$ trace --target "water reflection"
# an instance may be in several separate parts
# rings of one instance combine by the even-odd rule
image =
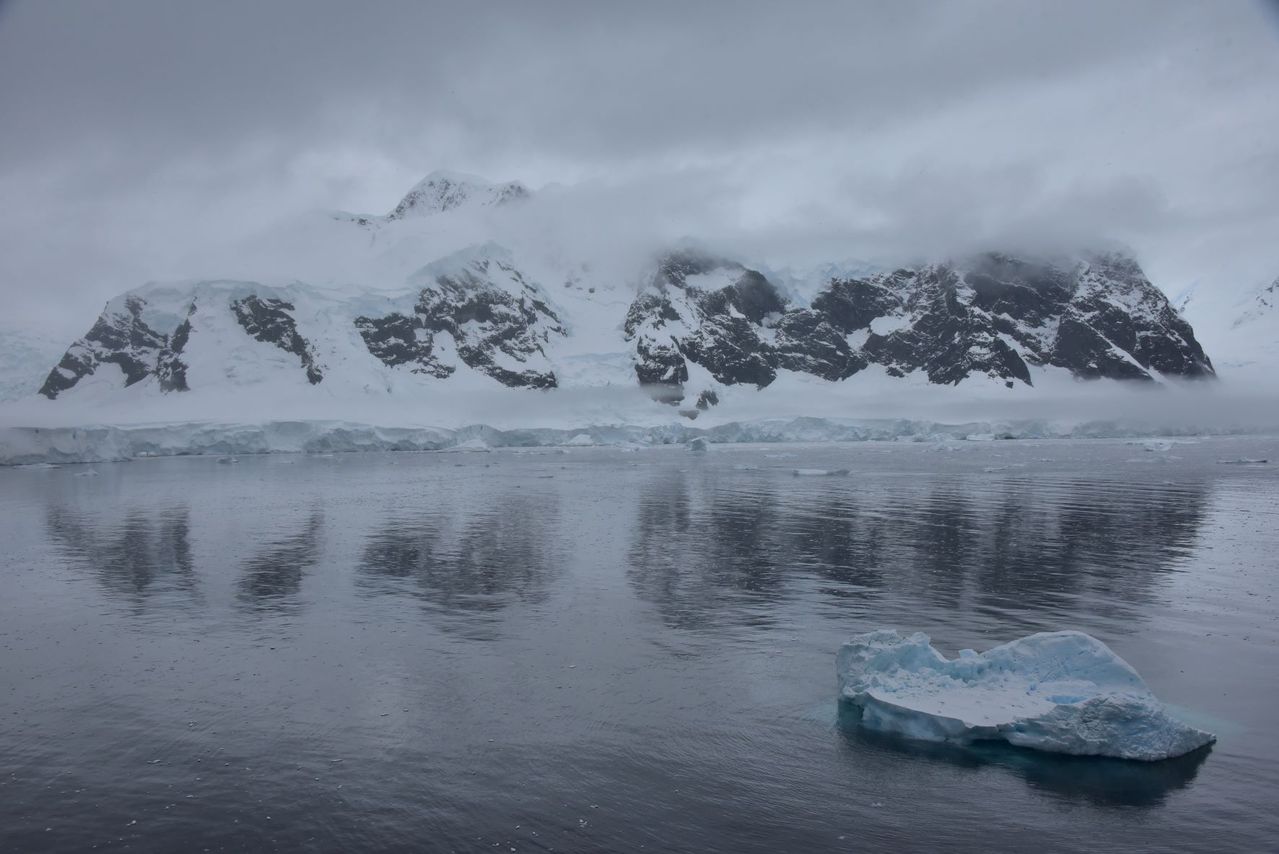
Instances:
[[[493,506],[461,515],[449,507],[388,519],[367,537],[359,570],[364,590],[412,596],[441,615],[461,617],[465,623],[474,624],[477,618],[493,617],[515,602],[534,603],[546,600],[556,565],[553,539],[558,507],[551,496],[501,496]]]
[[[1107,758],[1058,755],[1016,747],[1000,742],[982,742],[966,745],[921,741],[871,730],[861,726],[861,710],[851,703],[841,701],[839,705],[838,728],[846,748],[857,753],[859,761],[865,761],[868,754],[894,762],[907,761],[938,763],[959,771],[978,771],[991,767],[1001,768],[1020,777],[1033,788],[1067,800],[1082,801],[1101,807],[1153,807],[1162,804],[1170,793],[1191,784],[1211,750],[1210,745],[1178,758],[1155,762],[1127,761]]]
[[[788,520],[785,547],[791,556],[791,565],[838,584],[823,588],[828,595],[873,598],[884,583],[885,568],[900,559],[899,545],[888,530],[889,520],[860,503],[858,495],[845,493],[818,494],[812,503],[795,507]]]
[[[153,594],[176,591],[191,594],[196,587],[190,536],[190,511],[186,505],[150,512],[130,510],[123,519],[94,524],[90,517],[60,505],[48,507],[45,520],[50,539],[72,557],[90,567],[94,575],[108,593],[141,605]]]
[[[98,479],[61,472],[0,472],[0,537],[11,553],[0,565],[0,667],[7,677],[0,754],[14,757],[0,806],[14,848],[83,850],[124,839],[136,848],[171,850],[195,835],[236,848],[408,848],[426,838],[467,845],[584,850],[845,850],[855,847],[912,849],[943,838],[959,849],[1069,848],[1080,837],[1106,850],[1161,848],[1263,850],[1277,829],[1264,792],[1275,790],[1274,679],[1267,679],[1275,621],[1269,586],[1278,487],[1271,470],[1238,473],[1215,459],[1272,452],[1202,450],[1206,465],[1148,466],[1127,480],[1090,447],[1048,469],[982,473],[1002,445],[943,456],[915,448],[797,450],[773,471],[763,450],[718,449],[699,460],[671,449],[624,455],[602,450],[549,456],[495,454],[489,461],[426,454],[290,460],[246,458],[237,467],[180,459],[104,467]],[[1159,694],[1231,723],[1214,755],[1150,765],[1059,758],[995,745],[961,748],[906,742],[833,722],[833,651],[851,631],[893,625],[930,631],[943,648],[982,647],[1051,625],[1098,632],[1141,667]],[[791,477],[790,465],[855,469],[849,477]]]
[[[1148,601],[1152,576],[1174,569],[1179,559],[1191,551],[1208,506],[1208,485],[1194,480],[1176,487],[1159,484],[1129,484],[1076,480],[1062,486],[1059,498],[1054,496],[1058,525],[1050,547],[1041,558],[1041,569],[1033,581],[1041,596],[1055,585],[1068,588],[1081,586],[1081,579],[1103,601],[1121,598],[1132,604]],[[1017,590],[1018,597],[1031,591]],[[1028,587],[1024,580],[1017,587]]]
[[[697,471],[656,476],[641,488],[629,557],[628,577],[637,595],[656,606],[665,621],[677,627],[706,626],[723,620],[758,619],[732,604],[741,600],[775,601],[799,594],[801,579],[815,577],[827,583],[820,592],[834,599],[874,600],[889,591],[941,611],[973,607],[1056,608],[1065,596],[1088,596],[1098,617],[1121,617],[1136,612],[1151,596],[1157,580],[1192,549],[1208,503],[1208,485],[1194,481],[1175,486],[1092,480],[1046,480],[871,477],[805,480],[761,477],[726,484]]]
[[[650,481],[641,492],[634,536],[630,550],[628,576],[639,597],[656,604],[665,620],[673,626],[691,628],[716,622],[724,611],[755,620],[770,618],[734,607],[730,600],[739,604],[773,601],[782,596],[786,570],[779,547],[785,519],[779,512],[777,496],[768,487],[749,493],[710,489],[693,494],[689,477],[684,472],[674,476],[668,474]]]
[[[255,609],[266,611],[285,611],[294,609],[305,571],[319,560],[321,552],[320,538],[324,522],[323,514],[317,510],[311,513],[303,529],[291,536],[269,544],[245,564],[243,575],[238,585],[239,601]]]

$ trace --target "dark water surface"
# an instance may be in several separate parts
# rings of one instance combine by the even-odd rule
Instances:
[[[249,457],[232,466],[201,457],[0,473],[0,850],[853,851],[1264,851],[1279,844],[1279,440],[1237,439],[1153,447],[1115,441],[714,447],[702,457],[680,449]],[[1151,765],[911,743],[862,732],[835,701],[834,650],[847,635],[880,627],[926,630],[945,651],[986,647],[1038,630],[1078,628],[1099,636],[1140,670],[1157,694],[1221,737],[1209,753]],[[793,477],[792,468],[851,469],[846,477]],[[1270,457],[1272,465],[1221,465],[1239,457]]]

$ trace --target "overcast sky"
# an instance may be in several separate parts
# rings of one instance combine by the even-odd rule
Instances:
[[[1279,16],[1273,3],[977,0],[958,2],[711,3],[481,2],[44,2],[0,3],[0,282],[5,324],[26,323],[61,334],[82,332],[107,297],[150,278],[216,274],[185,267],[193,246],[228,241],[312,208],[385,211],[423,174],[442,167],[538,185],[594,181],[618,189],[668,187],[673,207],[706,203],[707,229],[847,238],[847,258],[884,249],[930,253],[1016,236],[1104,235],[1133,245],[1157,282],[1172,292],[1196,279],[1227,283],[1279,276]]]

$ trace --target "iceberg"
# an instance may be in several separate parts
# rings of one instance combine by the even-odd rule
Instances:
[[[1174,719],[1141,679],[1136,670],[1096,638],[1079,631],[1038,633],[981,652],[963,649],[955,659],[947,659],[932,646],[928,635],[918,632],[905,637],[894,630],[880,630],[856,636],[841,646],[836,658],[842,698],[860,708],[862,726],[931,741],[968,742],[994,739],[1041,751],[1152,761],[1180,756],[1215,742],[1215,736]]]

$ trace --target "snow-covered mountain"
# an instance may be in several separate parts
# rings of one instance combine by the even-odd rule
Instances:
[[[784,400],[790,415],[836,414],[863,390],[898,386],[1008,396],[1074,381],[1133,381],[1146,387],[1181,379],[1212,379],[1215,370],[1189,325],[1131,257],[1112,251],[1031,258],[997,251],[887,271],[820,258],[805,270],[771,273],[765,263],[683,245],[642,256],[629,266],[613,259],[577,258],[541,229],[535,196],[518,183],[498,184],[451,173],[433,173],[384,216],[337,215],[311,237],[316,255],[343,246],[342,280],[309,282],[273,278],[192,280],[149,285],[114,298],[81,339],[73,342],[38,390],[51,408],[89,406],[177,420],[246,404],[268,416],[287,404],[336,417],[375,410],[384,418],[466,420],[480,398],[501,399],[504,412],[571,407],[577,418],[641,421],[714,412],[725,418],[770,411]],[[294,240],[300,271],[316,268],[305,241]],[[510,245],[479,239],[491,231]]]
[[[113,299],[85,336],[72,344],[39,391],[48,399],[69,400],[80,394],[101,395],[138,386],[165,394],[244,388],[265,384],[295,389],[313,387],[395,391],[396,387],[448,380],[460,371],[511,388],[553,388],[558,381],[544,349],[551,338],[566,333],[542,288],[524,278],[505,250],[490,244],[437,261],[411,276],[406,288],[398,292],[353,289],[324,289],[298,283],[281,286],[226,280],[146,286]]]
[[[1206,378],[1214,371],[1191,329],[1130,258],[1114,254],[1097,254],[1058,262],[1034,261],[991,253],[957,263],[942,263],[859,278],[832,277],[808,305],[788,305],[779,291],[764,275],[731,261],[686,253],[668,255],[629,309],[624,330],[634,349],[638,380],[660,388],[662,399],[679,401],[693,365],[703,368],[718,383],[769,386],[783,370],[810,374],[832,382],[846,381],[875,364],[893,378],[919,374],[935,385],[955,385],[975,377],[997,380],[1009,387],[1034,384],[1033,370],[1061,369],[1080,379],[1153,380],[1164,377]]]

